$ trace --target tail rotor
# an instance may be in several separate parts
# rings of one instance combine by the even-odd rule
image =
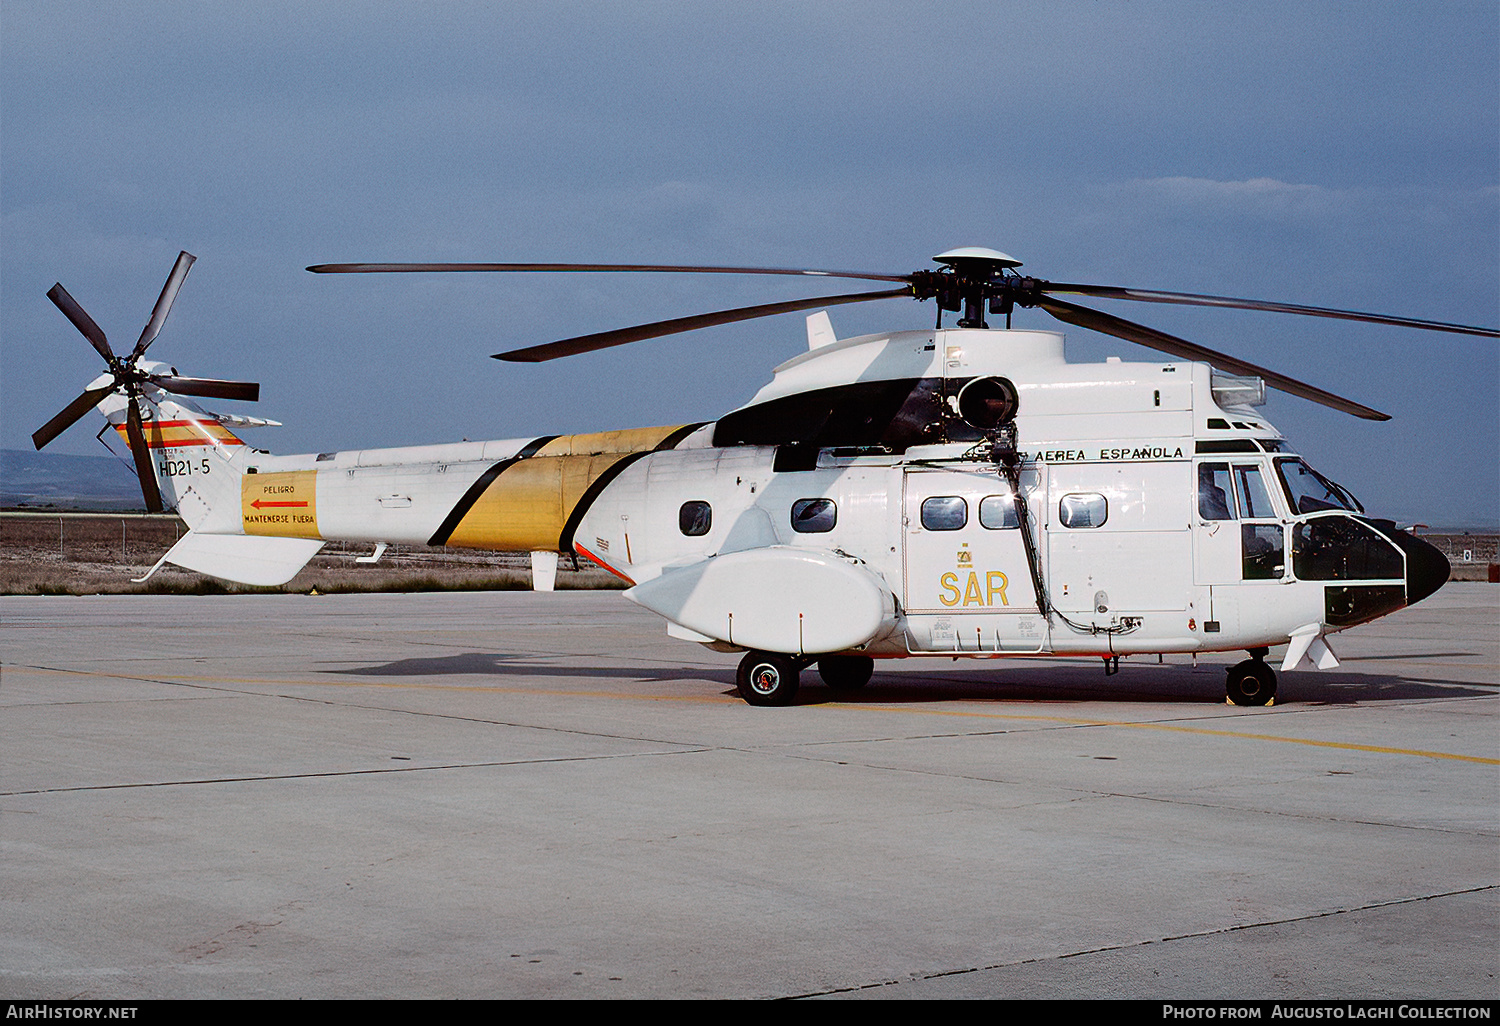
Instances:
[[[258,383],[184,377],[147,370],[141,359],[162,330],[174,302],[196,258],[185,251],[180,253],[135,347],[124,358],[114,353],[104,332],[59,282],[46,295],[105,360],[110,381],[88,388],[33,434],[33,443],[39,451],[111,394],[123,394],[127,401],[125,429],[147,510],[158,513],[164,508],[152,461],[140,402],[147,387],[169,393],[251,401],[258,401]]]

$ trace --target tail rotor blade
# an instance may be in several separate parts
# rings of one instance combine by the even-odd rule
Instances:
[[[160,491],[157,483],[148,445],[145,440],[137,398],[131,395],[127,415],[127,435],[146,506],[150,513],[162,512],[163,506]]]
[[[32,435],[35,448],[39,451],[93,408],[102,399],[113,391],[115,386],[111,385],[85,391],[71,403]]]
[[[196,258],[184,250],[179,255],[159,297],[149,320],[131,354],[130,359],[134,360],[142,355],[155,339],[164,325],[172,305]]]
[[[1389,415],[1284,375],[1139,324],[1045,295],[1038,300],[1038,305],[1059,320],[1120,338],[1185,359],[1207,362],[1227,372],[1261,377],[1271,387],[1364,419],[1383,421],[1391,419]]]
[[[169,393],[255,402],[259,397],[259,383],[150,374],[146,378]]]
[[[47,292],[47,296],[75,326],[93,346],[106,361],[113,362],[114,356],[104,333],[87,313],[71,296],[59,282]]]

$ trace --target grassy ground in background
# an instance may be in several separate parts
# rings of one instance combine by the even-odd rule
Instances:
[[[136,583],[187,529],[176,517],[66,514],[0,517],[0,594],[219,594],[253,592],[289,592],[302,593],[527,590],[531,585],[530,563],[528,554],[482,553],[417,546],[390,546],[377,564],[355,563],[355,557],[369,554],[373,546],[331,543],[291,581],[275,589],[230,584],[166,564],[145,583]],[[582,559],[576,571],[570,558],[560,560],[556,584],[559,589],[605,589],[625,587],[622,581]]]

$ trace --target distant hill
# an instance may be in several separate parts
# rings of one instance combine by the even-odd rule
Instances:
[[[39,507],[75,510],[116,510],[144,509],[143,499],[132,467],[118,459],[106,456],[73,456],[0,449],[0,507]]]

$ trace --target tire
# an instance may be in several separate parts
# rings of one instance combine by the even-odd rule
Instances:
[[[818,673],[825,684],[834,692],[852,692],[863,688],[872,677],[874,660],[867,656],[853,656],[826,656],[818,660],[817,665]]]
[[[737,685],[739,693],[750,705],[765,706],[787,706],[794,701],[800,681],[800,664],[793,657],[781,654],[751,651],[742,659],[737,672]]]
[[[1276,673],[1262,659],[1249,659],[1229,668],[1226,684],[1227,700],[1237,706],[1264,706],[1274,701],[1277,685]]]

